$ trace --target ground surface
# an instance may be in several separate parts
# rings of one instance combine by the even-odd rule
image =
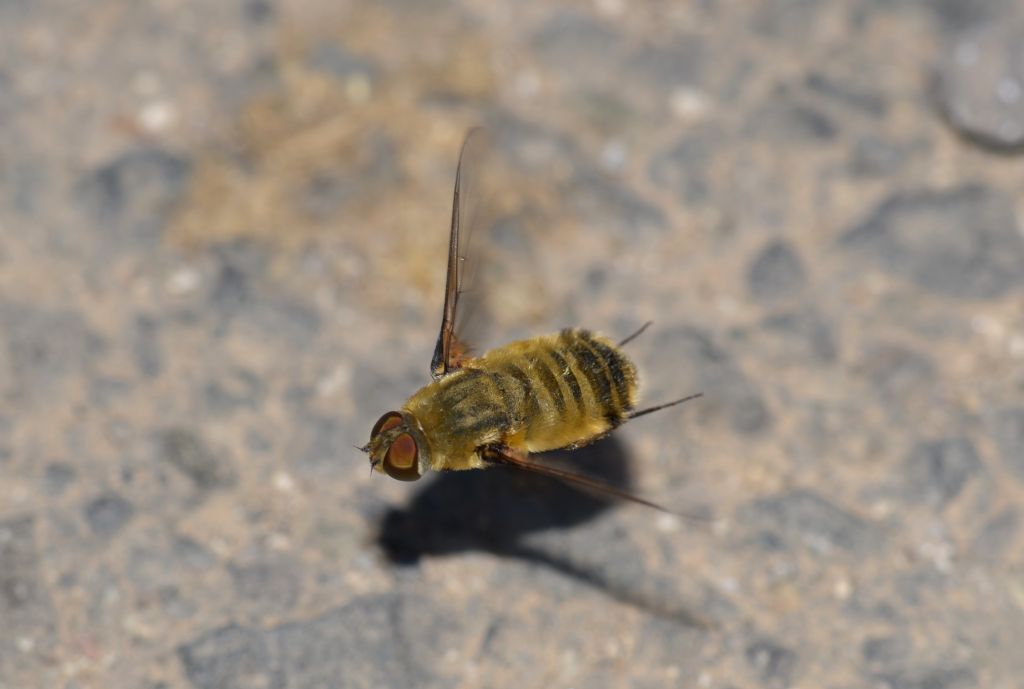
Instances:
[[[506,3],[150,0],[69,2],[0,2],[0,626],[0,687],[186,689],[346,687],[611,687],[1011,689],[1024,677],[1024,237],[1023,233],[1024,27],[1006,3],[907,0]],[[523,208],[498,234],[511,261],[494,273],[505,305],[488,331],[493,340],[575,324],[622,336],[649,318],[656,326],[631,346],[649,403],[700,390],[703,400],[638,422],[568,459],[674,507],[714,517],[713,525],[681,521],[498,471],[400,483],[368,473],[362,446],[374,421],[425,381],[440,308],[443,254],[455,154],[465,130],[481,122],[494,131]]]

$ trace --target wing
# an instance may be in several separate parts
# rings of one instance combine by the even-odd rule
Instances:
[[[455,180],[442,321],[431,363],[431,374],[436,379],[459,367],[469,354],[470,348],[465,336],[465,324],[480,305],[481,298],[464,299],[474,288],[485,247],[473,246],[474,241],[480,244],[481,237],[496,220],[491,202],[494,190],[483,183],[487,172],[485,162],[492,150],[492,143],[481,128],[472,128],[462,144]]]
[[[546,476],[583,489],[615,499],[632,502],[644,506],[698,523],[709,523],[714,521],[706,516],[694,513],[672,510],[622,489],[604,482],[580,474],[555,467],[537,460],[536,456],[529,456],[512,448],[495,446],[484,449],[483,459],[493,464],[501,464],[521,470]]]
[[[540,208],[551,189],[542,172],[524,170],[509,164],[499,149],[499,134],[475,128],[469,131],[462,145],[455,178],[442,321],[431,363],[431,374],[436,379],[460,367],[482,340],[509,329],[508,322],[525,324],[538,320],[546,305],[545,290],[530,236],[542,223],[551,228]]]

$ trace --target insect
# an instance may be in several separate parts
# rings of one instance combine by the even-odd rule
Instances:
[[[583,329],[572,328],[507,344],[474,357],[460,334],[457,320],[460,297],[465,294],[467,250],[472,227],[463,227],[467,205],[467,150],[479,134],[474,128],[463,143],[456,172],[442,322],[431,364],[432,380],[410,397],[400,410],[387,412],[373,426],[369,443],[361,449],[369,454],[371,469],[403,481],[417,480],[428,470],[466,470],[505,465],[551,477],[614,497],[665,510],[659,505],[602,482],[531,459],[530,454],[560,449],[576,449],[604,436],[626,421],[694,399],[698,394],[636,411],[638,385],[636,368],[621,348],[645,330],[649,323],[617,344],[602,336]]]

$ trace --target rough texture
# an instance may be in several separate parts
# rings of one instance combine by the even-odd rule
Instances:
[[[0,680],[0,689],[288,689],[320,687],[657,688],[999,689],[1019,686],[1024,670],[1024,253],[1020,3],[1013,0],[578,3],[390,0],[375,3],[263,0],[58,3],[0,2]],[[622,338],[650,319],[654,327],[625,348],[639,368],[644,406],[702,391],[702,399],[628,423],[605,441],[551,459],[635,490],[690,517],[677,519],[632,505],[621,506],[507,469],[429,477],[414,485],[369,475],[361,447],[374,421],[424,383],[437,331],[455,154],[472,124],[491,130],[494,156],[466,184],[498,191],[491,261],[480,266],[481,347],[572,325]]]

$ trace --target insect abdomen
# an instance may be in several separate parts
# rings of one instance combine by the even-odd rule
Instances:
[[[566,329],[559,333],[514,343],[490,352],[473,363],[492,373],[499,393],[516,422],[514,432],[505,440],[508,445],[533,452],[583,445],[605,434],[620,424],[634,407],[637,384],[635,367],[610,340],[584,330]]]

